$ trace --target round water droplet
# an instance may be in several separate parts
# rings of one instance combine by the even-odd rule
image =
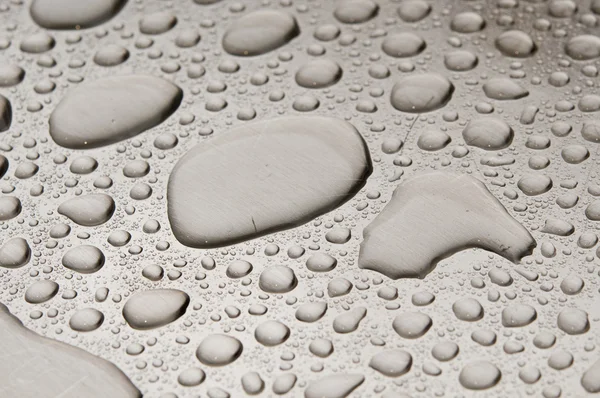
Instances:
[[[529,305],[523,304],[511,304],[504,308],[501,315],[502,321],[502,325],[506,327],[523,327],[530,324],[537,319],[537,313],[535,309]]]

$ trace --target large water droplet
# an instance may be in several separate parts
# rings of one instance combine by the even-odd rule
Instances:
[[[31,257],[31,249],[27,241],[24,238],[16,237],[5,242],[0,248],[0,267],[9,268],[19,268],[27,264]]]
[[[66,216],[79,225],[88,226],[95,226],[100,225],[108,221],[113,215],[115,208],[115,203],[111,196],[104,194],[91,194],[76,197],[63,202],[58,208],[58,213]]]
[[[163,122],[178,108],[182,98],[182,89],[167,81],[156,77],[144,75],[130,75],[105,78],[84,84],[68,92],[52,113],[49,120],[50,134],[56,143],[67,148],[78,149],[97,148],[130,138]]]
[[[235,21],[225,33],[222,44],[225,51],[233,55],[244,56],[251,56],[260,55],[276,49],[284,45],[300,34],[300,31],[296,19],[291,15],[283,11],[269,10],[259,10],[248,14]]]
[[[2,350],[4,357],[0,364],[0,372],[6,376],[18,368],[18,377],[10,377],[3,380],[2,391],[4,395],[12,397],[22,397],[25,391],[28,396],[37,397],[50,396],[55,397],[68,395],[74,397],[93,397],[97,396],[108,397],[141,398],[142,394],[137,389],[115,365],[78,348],[39,335],[25,328],[19,320],[11,314],[5,306],[0,303],[0,329],[2,333]],[[38,365],[43,365],[42,371]]]
[[[410,113],[419,113],[430,112],[445,106],[451,99],[454,87],[450,81],[445,77],[441,75],[433,73],[424,73],[426,74],[413,75],[405,77],[394,85],[391,92],[391,104],[398,110]]]
[[[185,312],[190,301],[189,295],[179,290],[173,289],[155,289],[139,292],[130,297],[123,308],[123,316],[129,325],[134,329],[145,330],[157,328],[173,322],[182,316]]]
[[[235,361],[242,353],[243,347],[240,341],[234,337],[221,334],[213,334],[204,338],[197,349],[196,355],[199,360],[206,365],[213,366],[222,366],[227,365]]]
[[[491,151],[492,150],[499,150],[508,147],[511,143],[514,136],[513,130],[507,123],[500,119],[493,117],[482,117],[470,121],[465,128],[462,133],[464,141],[468,145]]]
[[[364,141],[352,125],[337,119],[321,117],[290,117],[244,125],[193,149],[181,159],[171,174],[168,189],[168,207],[171,226],[177,239],[188,247],[215,247],[228,245],[301,224],[344,203],[361,187],[371,171],[370,158]],[[222,205],[224,198],[229,198],[229,204],[225,209]]]
[[[30,11],[32,19],[39,25],[47,29],[84,29],[94,27],[107,21],[116,15],[125,4],[127,0],[87,0],[84,2],[77,0],[34,0],[31,5]]]
[[[512,30],[501,33],[497,38],[495,42],[496,46],[504,55],[517,58],[524,58],[532,56],[537,51],[537,47],[530,35],[520,30]]]
[[[309,383],[304,393],[305,398],[344,398],[348,396],[359,386],[364,382],[365,378],[363,375],[357,374],[333,374]]]
[[[371,359],[369,363],[370,367],[389,377],[398,377],[410,371],[412,364],[412,356],[406,351],[399,349],[388,349],[375,354]]]
[[[358,265],[362,268],[373,269],[392,278],[409,277],[424,277],[433,269],[438,261],[459,251],[476,246],[494,252],[514,262],[530,253],[535,244],[534,239],[524,227],[511,217],[503,206],[487,189],[481,182],[472,177],[464,175],[455,175],[444,172],[432,172],[413,178],[400,185],[395,191],[391,200],[380,214],[364,231],[365,239],[361,245]]]
[[[460,383],[466,388],[472,390],[481,390],[490,388],[496,385],[501,380],[501,371],[493,364],[486,361],[475,361],[464,366],[460,373],[459,378]]]

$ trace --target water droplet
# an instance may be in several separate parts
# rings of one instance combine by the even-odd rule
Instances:
[[[380,352],[374,355],[369,362],[369,366],[388,377],[398,377],[409,372],[412,366],[412,356],[406,351],[399,349],[389,349]]]
[[[443,107],[450,101],[454,88],[452,84],[448,79],[441,75],[432,73],[424,73],[426,74],[413,75],[405,77],[393,86],[391,94],[391,102],[394,108],[403,112],[414,113],[421,113],[430,112]]]
[[[185,293],[179,290],[173,289],[156,289],[138,292],[129,298],[123,308],[123,316],[129,325],[134,329],[145,330],[161,327],[173,322],[182,316],[185,312],[189,304],[190,300],[189,296]]]
[[[113,199],[108,195],[100,193],[80,196],[68,200],[62,203],[58,208],[57,212],[69,218],[77,224],[85,226],[95,226],[100,225],[108,221],[112,216],[115,210],[115,204]]]
[[[77,0],[34,0],[31,5],[30,11],[32,19],[39,25],[47,29],[85,29],[93,27],[107,21],[116,15],[126,3],[126,0],[91,0],[84,3]]]
[[[475,246],[492,251],[514,262],[531,252],[535,242],[529,232],[507,213],[503,206],[477,179],[464,175],[460,176],[442,172],[431,172],[414,178],[402,184],[396,189],[390,202],[375,220],[364,229],[365,239],[361,245],[359,260],[359,267],[375,270],[395,279],[402,277],[423,277],[429,273],[440,259],[447,257],[461,250]],[[404,227],[408,225],[414,226],[408,231]],[[463,217],[466,212],[469,216]]]
[[[501,380],[501,371],[493,364],[486,361],[473,361],[464,366],[459,375],[459,381],[463,387],[472,390],[481,390],[490,388],[496,385]]]
[[[161,123],[177,109],[182,98],[182,92],[178,87],[163,79],[144,75],[108,77],[82,85],[68,92],[50,115],[50,134],[56,143],[66,148],[78,149],[95,148],[115,143],[134,136]]]
[[[300,34],[299,27],[295,18],[286,12],[273,10],[259,10],[250,13],[233,22],[229,29],[224,33],[222,45],[225,51],[232,55],[245,56],[254,56],[263,54],[274,50],[286,44]]]
[[[317,117],[290,117],[244,125],[212,140],[210,145],[199,145],[186,154],[179,162],[171,174],[168,189],[169,218],[174,234],[181,243],[193,247],[215,247],[228,245],[294,226],[302,224],[348,200],[364,184],[364,180],[371,172],[370,159],[363,140],[351,125],[336,119]],[[221,207],[223,198],[235,199],[224,214]],[[316,172],[321,176],[318,180],[313,179]],[[273,159],[267,163],[263,159]],[[208,192],[206,186],[213,187]]]
[[[196,351],[196,355],[199,360],[206,365],[213,366],[222,366],[230,364],[241,356],[243,349],[242,343],[234,337],[221,334],[211,334],[203,339]]]

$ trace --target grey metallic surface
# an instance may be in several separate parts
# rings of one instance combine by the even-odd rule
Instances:
[[[600,93],[598,88],[600,1],[434,0],[174,0],[7,0],[0,3],[0,370],[0,396],[238,397],[248,395],[302,397],[585,397],[600,392],[600,279],[598,235],[600,216]]]

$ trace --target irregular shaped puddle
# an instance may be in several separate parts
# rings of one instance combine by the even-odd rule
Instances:
[[[0,303],[0,351],[3,357],[0,363],[0,374],[5,375],[14,374],[15,369],[18,369],[18,377],[4,377],[0,391],[3,397],[113,397],[117,398],[142,397],[141,393],[115,365],[78,348],[39,335],[27,329],[16,317],[11,314],[6,306]]]
[[[394,279],[403,278],[423,278],[434,269],[437,262],[461,250],[477,247],[494,252],[516,263],[523,257],[531,253],[536,244],[530,233],[506,211],[502,205],[487,189],[483,183],[471,176],[438,171],[420,175],[405,182],[396,188],[390,201],[379,215],[364,229],[364,237],[359,256],[359,267],[374,270]]]

